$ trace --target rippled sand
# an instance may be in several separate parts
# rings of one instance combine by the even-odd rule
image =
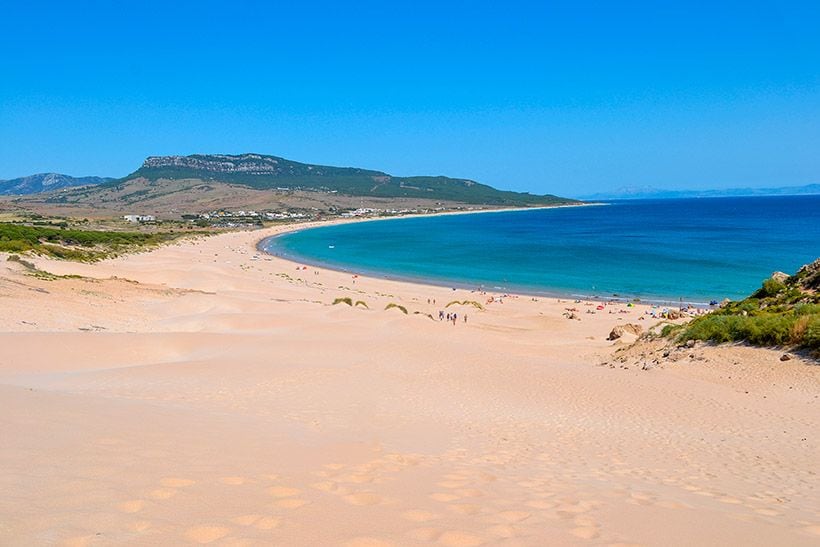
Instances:
[[[776,352],[738,348],[697,350],[691,358],[646,369],[626,363],[610,366],[617,345],[604,339],[615,324],[638,321],[645,309],[616,306],[588,314],[596,307],[545,299],[507,298],[481,311],[468,304],[446,308],[468,316],[467,324],[438,322],[438,311],[452,300],[486,302],[487,296],[316,270],[258,254],[254,246],[263,233],[227,234],[92,265],[37,261],[54,274],[80,274],[94,279],[37,279],[0,255],[0,402],[0,545],[210,544],[215,545],[616,545],[816,545],[820,540],[820,496],[817,489],[820,369],[796,360],[781,363]],[[366,302],[368,308],[330,304],[342,295]],[[564,318],[565,307],[579,307],[579,321]],[[391,302],[407,307],[408,314],[384,307]]]

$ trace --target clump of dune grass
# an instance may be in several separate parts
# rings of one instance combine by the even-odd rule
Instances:
[[[353,306],[352,298],[348,297],[338,297],[340,298],[336,298],[333,302],[333,305],[341,304],[343,303],[348,305],[349,306]]]
[[[355,306],[360,306],[360,305],[367,309],[369,309],[369,307],[366,302],[362,300],[359,300],[355,302]]]
[[[390,310],[388,309],[394,308],[398,309],[404,313],[404,314],[408,314],[407,308],[403,306],[395,303],[390,302],[385,308],[385,310]]]
[[[26,271],[26,275],[43,280],[50,281],[61,279],[83,279],[83,277],[75,274],[57,275],[40,269],[33,263],[24,259],[17,255],[9,255],[6,261],[17,263],[24,267]]]
[[[434,321],[435,321],[435,319],[432,314],[422,312],[418,311],[414,311],[413,314],[416,315],[423,315]]]
[[[483,305],[476,301],[471,300],[467,300],[461,301],[455,300],[448,303],[445,307],[449,307],[453,305],[469,305],[474,307],[480,310],[484,310]]]

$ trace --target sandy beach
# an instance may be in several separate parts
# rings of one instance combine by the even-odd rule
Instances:
[[[780,362],[782,352],[736,347],[687,349],[680,360],[654,362],[650,346],[617,351],[629,344],[606,340],[617,324],[653,325],[645,306],[609,305],[513,295],[487,305],[488,294],[364,277],[302,265],[258,252],[257,242],[284,227],[183,241],[154,250],[91,264],[31,259],[46,274],[35,275],[0,253],[0,401],[0,545],[341,545],[358,547],[392,545],[817,545],[820,540],[820,493],[818,489],[820,368],[797,359]],[[438,320],[439,311],[459,313],[456,323]],[[332,304],[345,296],[366,305]],[[566,319],[567,308],[578,308],[577,319]]]

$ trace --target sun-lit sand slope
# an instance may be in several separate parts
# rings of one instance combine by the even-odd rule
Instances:
[[[488,305],[484,311],[460,304],[446,309],[469,315],[467,324],[438,322],[438,311],[452,300],[487,300],[482,295],[315,270],[258,254],[254,247],[262,232],[223,235],[92,265],[37,261],[47,271],[96,278],[44,279],[32,277],[0,255],[0,403],[0,545],[212,544],[217,545],[559,545],[563,544],[726,545],[817,545],[820,540],[820,495],[817,491],[820,369],[795,360],[780,363],[778,353],[737,348],[699,353],[706,360],[688,359],[647,370],[608,365],[617,346],[605,339],[613,325],[636,320],[646,309],[614,306],[590,315],[595,306],[522,297]],[[369,306],[330,305],[344,295]],[[563,311],[578,306],[580,321],[565,319]],[[391,302],[407,307],[408,314],[384,307]]]

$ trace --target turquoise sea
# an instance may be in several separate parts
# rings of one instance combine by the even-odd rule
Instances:
[[[444,285],[536,294],[637,297],[649,300],[679,300],[697,302],[744,297],[761,285],[762,280],[778,269],[792,274],[799,266],[820,257],[820,196],[803,196],[613,201],[605,205],[396,219],[321,227],[290,233],[265,241],[264,250],[306,263],[320,264],[354,273],[423,281]]]

